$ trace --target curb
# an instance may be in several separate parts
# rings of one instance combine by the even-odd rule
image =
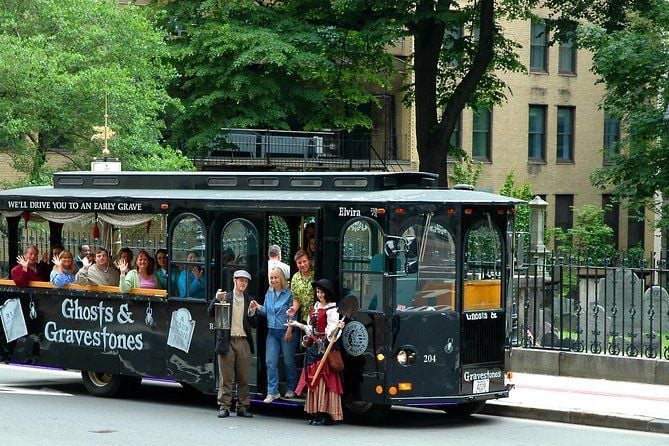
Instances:
[[[488,402],[479,413],[489,415],[545,421],[566,423],[611,428],[641,431],[655,433],[669,434],[669,419],[663,419],[639,416],[630,416],[579,412],[573,411],[520,406],[509,405],[500,403]]]

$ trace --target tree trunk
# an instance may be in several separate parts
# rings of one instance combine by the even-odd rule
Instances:
[[[445,24],[435,22],[433,15],[429,15],[419,10],[425,18],[416,23],[413,28],[414,42],[414,55],[416,126],[417,147],[419,159],[419,170],[427,172],[440,173],[439,167],[446,156],[446,151],[440,148],[435,132],[438,128],[437,109],[437,95],[436,91],[439,56],[445,33]],[[431,8],[430,1],[419,3],[418,8]]]
[[[42,173],[47,162],[48,138],[44,135],[38,134],[37,138],[37,143],[35,146],[35,150],[32,168],[30,175],[31,182],[35,183],[34,182],[39,179]]]
[[[439,187],[448,187],[448,175],[447,166],[449,141],[464,107],[488,68],[493,58],[493,37],[495,29],[494,14],[494,0],[480,0],[479,27],[480,31],[478,50],[470,69],[455,90],[439,121],[438,116],[436,91],[439,56],[444,37],[445,27],[442,23],[437,23],[432,16],[419,21],[412,28],[414,36],[415,100],[416,114],[416,131],[420,170],[439,174]],[[425,4],[421,3],[419,8]]]

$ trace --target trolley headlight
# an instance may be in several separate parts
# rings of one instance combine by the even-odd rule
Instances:
[[[404,366],[412,364],[415,360],[416,354],[413,350],[406,348],[402,348],[404,349],[399,350],[396,357],[399,364]]]

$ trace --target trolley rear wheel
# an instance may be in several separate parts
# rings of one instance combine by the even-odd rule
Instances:
[[[104,372],[86,371],[84,370],[81,372],[84,385],[89,393],[95,396],[102,397],[113,397],[131,393],[137,390],[141,382],[141,378],[128,376],[115,375],[108,372]]]

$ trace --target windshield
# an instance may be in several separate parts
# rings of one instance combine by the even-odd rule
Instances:
[[[397,278],[397,288],[396,311],[455,311],[456,279],[456,251],[452,228],[448,227],[446,222],[426,218],[429,230],[423,233],[423,227],[419,225],[413,225],[404,231],[403,236],[415,236],[419,242],[418,250],[420,254],[418,272]]]

